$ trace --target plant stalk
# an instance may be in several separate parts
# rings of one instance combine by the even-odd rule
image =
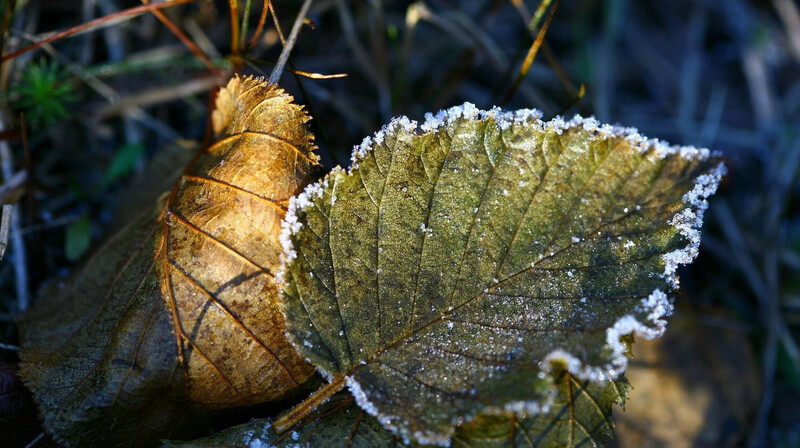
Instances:
[[[346,383],[344,376],[337,376],[329,383],[320,388],[308,398],[287,412],[278,417],[272,424],[272,428],[277,435],[287,431],[298,423],[310,413],[316,409],[344,387]]]
[[[305,0],[299,12],[295,21],[289,37],[287,40],[279,59],[270,76],[269,82],[276,85],[281,76],[290,54],[295,43],[304,19],[308,11],[313,0]]]

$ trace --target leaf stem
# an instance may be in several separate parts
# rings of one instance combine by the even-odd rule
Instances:
[[[272,424],[272,428],[277,435],[287,431],[298,423],[311,412],[328,400],[332,396],[343,388],[346,384],[344,376],[337,376],[329,383],[319,389],[305,400],[287,412],[278,417]]]

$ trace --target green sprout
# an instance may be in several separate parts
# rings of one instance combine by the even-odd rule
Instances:
[[[67,81],[67,72],[54,61],[49,61],[44,58],[27,66],[20,80],[13,88],[12,102],[14,106],[24,112],[28,122],[38,127],[46,127],[68,117],[67,105],[76,101],[74,94],[74,85]]]

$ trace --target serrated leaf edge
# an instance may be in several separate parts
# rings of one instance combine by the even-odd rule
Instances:
[[[389,135],[401,129],[414,134],[418,129],[425,133],[436,132],[459,119],[493,120],[502,131],[515,124],[526,123],[541,131],[552,131],[560,135],[569,129],[580,128],[590,133],[590,140],[617,138],[625,140],[641,153],[652,151],[661,159],[676,154],[689,161],[704,161],[722,154],[691,146],[672,145],[659,139],[651,139],[640,134],[636,128],[602,124],[593,117],[583,117],[576,114],[570,121],[558,116],[548,121],[541,120],[542,112],[535,109],[524,109],[505,111],[495,106],[489,110],[480,110],[474,104],[467,102],[462,105],[441,110],[435,114],[428,113],[421,125],[405,116],[396,117],[374,134],[353,148],[350,168],[345,171],[339,165],[318,182],[308,185],[302,193],[290,199],[288,210],[283,221],[280,239],[283,249],[276,279],[280,296],[286,284],[284,277],[289,263],[297,257],[292,239],[303,227],[297,214],[312,205],[314,198],[321,198],[331,179],[341,174],[349,176],[359,167],[359,162]],[[666,320],[673,312],[672,298],[657,288],[634,309],[648,317],[642,323],[632,314],[624,315],[606,330],[606,344],[612,353],[609,362],[602,366],[590,366],[562,348],[554,348],[538,363],[542,372],[549,374],[557,364],[577,378],[601,383],[612,380],[625,372],[628,363],[627,346],[620,338],[632,334],[648,340],[660,337],[666,329]],[[723,176],[728,172],[721,161],[715,168],[696,178],[693,189],[683,195],[682,202],[689,205],[667,221],[688,241],[687,246],[662,255],[666,270],[660,274],[675,291],[680,286],[676,271],[678,266],[690,264],[698,255],[704,211],[708,208],[707,198],[715,193]],[[391,422],[399,417],[380,412],[368,399],[361,386],[353,377],[347,375],[346,382],[357,403],[364,411],[378,419],[383,426],[398,435],[398,428]],[[486,408],[488,412],[496,411],[532,415],[547,411],[555,393],[540,401],[521,401],[509,402],[501,409]],[[421,433],[407,434],[399,432],[405,443],[413,442],[448,446],[454,427],[447,434]],[[287,338],[296,348],[303,345],[288,330],[291,324],[287,321]],[[317,366],[317,370],[330,381],[334,375]]]

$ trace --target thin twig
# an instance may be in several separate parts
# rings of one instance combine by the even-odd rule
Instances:
[[[41,432],[36,438],[27,445],[26,446],[25,448],[31,448],[35,445],[44,437],[45,433],[43,432]]]
[[[28,174],[27,170],[20,170],[7,179],[5,181],[0,187],[0,204],[14,204],[24,192],[28,179]]]
[[[380,81],[379,76],[375,70],[370,58],[367,52],[361,44],[360,40],[357,35],[353,19],[344,0],[336,0],[337,12],[345,40],[356,61],[364,73],[370,79],[377,85]],[[425,8],[421,3],[417,9]],[[416,6],[416,3],[409,8]]]
[[[280,434],[287,431],[302,420],[307,415],[329,399],[346,385],[345,377],[340,376],[332,379],[330,383],[324,385],[320,388],[304,401],[300,403],[290,410],[285,412],[281,415],[272,423],[272,427],[276,434]]]
[[[682,50],[679,84],[679,98],[676,123],[686,141],[698,134],[695,117],[700,96],[698,91],[701,87],[700,83],[701,63],[701,52],[704,47],[704,38],[706,34],[707,14],[705,8],[698,8],[693,13],[686,27],[685,36],[686,43]]]
[[[729,248],[728,253],[733,255],[733,259],[756,297],[759,308],[763,311],[762,326],[766,332],[762,357],[762,397],[748,441],[748,447],[755,448],[763,446],[768,425],[768,418],[774,399],[774,392],[777,370],[777,356],[779,344],[790,342],[785,347],[791,356],[797,356],[797,348],[780,313],[779,302],[777,296],[777,266],[778,260],[777,251],[767,246],[775,247],[774,241],[765,241],[764,259],[765,263],[763,278],[756,263],[749,253],[744,238],[726,201],[718,201],[715,208],[716,212],[715,216],[725,235]],[[780,214],[778,210],[771,210],[766,221],[775,221],[775,213]],[[764,240],[773,239],[769,235],[765,235]],[[771,223],[767,222],[764,227],[769,228]]]
[[[8,243],[8,239],[10,228],[10,224],[13,211],[13,205],[9,204],[3,204],[2,209],[2,215],[0,218],[0,261],[3,257]]]
[[[542,0],[536,10],[533,16],[528,21],[528,29],[532,34],[538,29],[542,19],[552,0]]]
[[[376,68],[377,78],[379,82],[377,84],[378,92],[379,110],[381,114],[382,121],[390,121],[392,114],[392,103],[390,83],[390,70],[389,63],[385,49],[387,47],[385,39],[386,31],[385,20],[383,12],[383,6],[379,0],[375,0],[368,2],[374,12],[369,21],[370,27],[370,35],[371,50],[373,55],[372,59]]]
[[[270,6],[270,0],[264,0],[261,15],[259,18],[258,24],[249,42],[248,47],[252,47],[256,44],[262,33],[265,25],[269,10]]]
[[[522,0],[509,0],[512,4],[517,10],[520,16],[525,23],[529,23],[531,20],[531,15],[526,6]],[[544,0],[547,1],[549,0]]]
[[[274,26],[277,33],[279,37],[280,42],[284,47],[286,44],[286,38],[284,34],[276,13],[273,4],[270,0],[268,3],[269,10],[272,16]]]
[[[182,25],[187,34],[191,39],[207,56],[213,60],[216,59],[221,59],[223,56],[194,18],[187,18],[182,21]]]
[[[144,107],[175,100],[197,94],[206,92],[213,88],[218,83],[218,79],[212,76],[186,80],[178,84],[148,89],[142,92],[138,92],[118,99],[115,103],[106,105],[95,112],[96,118],[103,119],[118,115],[130,109]]]
[[[278,61],[271,74],[269,80],[270,83],[277,84],[282,74],[285,65],[291,52],[303,23],[304,19],[313,0],[305,0],[298,14],[288,39],[282,51]]]
[[[602,3],[604,11],[603,29],[601,41],[595,60],[602,61],[596,65],[594,85],[592,89],[593,97],[594,112],[601,121],[608,121],[611,117],[611,106],[616,88],[617,82],[613,77],[617,75],[618,64],[616,54],[617,42],[620,30],[624,24],[623,21],[625,2],[621,0],[610,0]],[[651,48],[647,48],[643,52],[644,56],[654,53]]]
[[[121,95],[109,85],[105,83],[97,77],[69,59],[65,57],[49,44],[46,44],[41,47],[62,65],[66,67],[69,72],[79,78],[108,102],[109,106],[99,108],[103,112],[119,107],[121,99]],[[128,116],[135,119],[147,127],[155,131],[167,140],[175,140],[181,137],[181,134],[164,123],[154,118],[142,109],[130,103],[126,112]],[[21,33],[22,37],[30,39],[35,38],[25,33]],[[188,86],[184,86],[183,92],[186,93],[186,89],[195,86],[191,82]]]
[[[10,344],[0,343],[0,349],[2,349],[12,351],[19,351],[21,347],[13,345]]]
[[[119,20],[131,18],[148,12],[197,1],[198,0],[172,0],[167,2],[155,4],[145,5],[121,11],[117,13],[105,16],[53,34],[31,45],[4,56],[0,60],[1,64],[20,55],[38,48],[42,46],[64,38],[88,31],[101,26],[111,26],[116,24]]]
[[[771,82],[772,77],[767,66],[763,52],[757,48],[751,47],[744,50],[742,56],[743,69],[753,107],[754,116],[759,128],[764,128],[773,124],[776,110],[775,99],[773,93],[773,86]]]
[[[284,67],[284,71],[306,78],[313,79],[338,79],[348,77],[347,73],[341,73],[325,74],[312,72],[308,72],[291,68]],[[268,60],[248,59],[244,62],[254,70],[263,73],[263,72],[256,64],[270,65],[274,67],[276,63]]]
[[[207,55],[176,25],[161,11],[157,10],[152,11],[153,15],[157,17],[182,43],[212,71],[218,72],[218,69]],[[141,0],[144,5],[150,4],[150,0]]]

